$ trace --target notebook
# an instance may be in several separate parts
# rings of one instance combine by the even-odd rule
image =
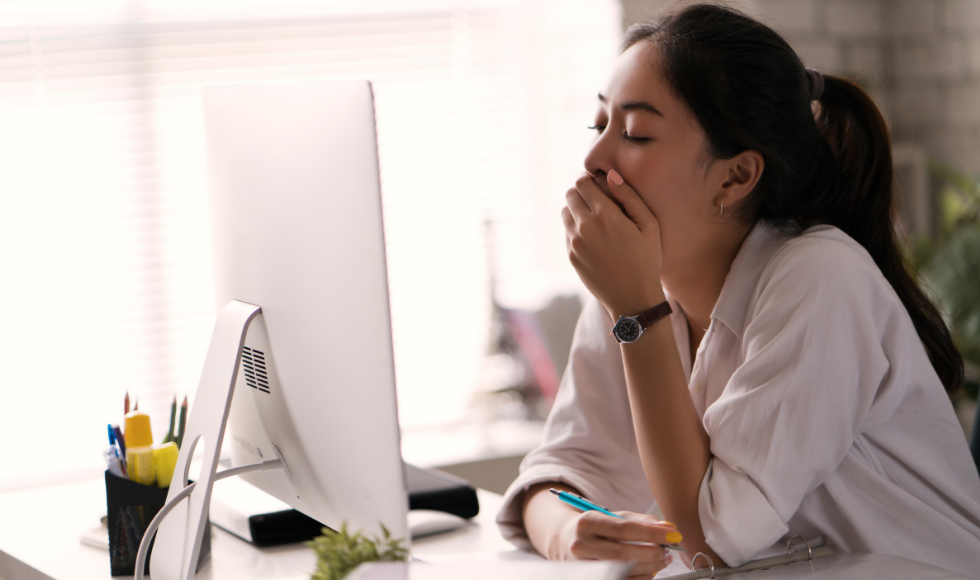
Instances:
[[[346,580],[497,580],[505,579],[510,580],[532,579],[537,580],[621,580],[627,577],[632,567],[632,563],[609,561],[569,561],[563,562],[533,561],[481,560],[479,561],[438,564],[393,562],[362,564],[346,577]]]
[[[812,549],[813,559],[808,561],[806,549],[795,553],[795,557],[777,561],[773,558],[765,558],[754,561],[737,568],[715,568],[714,578],[725,576],[736,580],[970,580],[962,575],[919,562],[895,556],[879,554],[834,552],[832,546]],[[677,580],[681,578],[710,578],[710,570],[698,570],[696,574],[689,573],[684,575],[664,576],[657,575],[654,580]],[[802,554],[803,560],[797,559]]]

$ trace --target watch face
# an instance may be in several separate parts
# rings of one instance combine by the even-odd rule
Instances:
[[[641,327],[638,321],[632,318],[622,318],[616,323],[614,330],[616,336],[620,342],[631,342],[637,340],[641,333]]]

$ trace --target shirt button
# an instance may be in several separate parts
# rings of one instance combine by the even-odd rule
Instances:
[[[704,387],[703,383],[699,382],[695,382],[693,386],[693,391],[695,395],[699,395],[703,392]]]

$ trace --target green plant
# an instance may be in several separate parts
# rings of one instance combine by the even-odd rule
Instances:
[[[980,180],[939,162],[930,162],[930,173],[945,184],[938,198],[939,219],[935,236],[912,239],[911,260],[913,267],[926,288],[939,304],[948,318],[954,340],[965,361],[980,367]],[[968,397],[977,398],[977,377],[968,377],[963,390]]]
[[[402,539],[393,539],[388,529],[382,524],[383,537],[379,538],[375,536],[369,537],[359,531],[353,534],[348,533],[346,521],[338,531],[323,527],[322,535],[307,543],[317,555],[317,569],[312,576],[312,580],[340,580],[363,562],[382,561],[406,561],[409,551],[401,545]]]

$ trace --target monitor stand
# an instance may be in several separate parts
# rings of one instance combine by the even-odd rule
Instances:
[[[187,422],[183,440],[167,499],[168,503],[188,484],[191,459],[197,446],[204,445],[203,464],[194,489],[186,500],[174,507],[161,523],[154,544],[150,567],[152,580],[192,580],[195,574],[209,508],[213,484],[216,479],[219,458],[237,376],[242,347],[250,323],[262,312],[259,306],[232,300],[220,313],[212,336],[194,403]]]

